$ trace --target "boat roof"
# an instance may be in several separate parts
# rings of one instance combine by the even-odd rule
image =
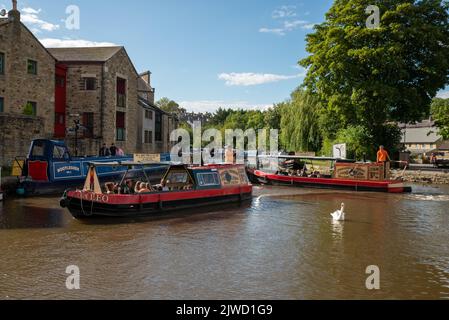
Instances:
[[[345,159],[330,157],[317,157],[307,156],[279,155],[261,155],[257,157],[259,158],[274,159],[293,159],[312,160],[330,161],[334,161],[343,160]]]
[[[89,162],[90,167],[91,166],[100,167],[112,167],[133,166],[146,166],[158,164],[163,165],[171,166],[176,165],[180,165],[179,163],[167,162],[145,162],[125,161],[114,161],[112,162]]]

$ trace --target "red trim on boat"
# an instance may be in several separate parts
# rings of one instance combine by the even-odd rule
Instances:
[[[81,197],[85,201],[91,201],[101,203],[116,205],[133,205],[147,203],[153,203],[173,201],[215,197],[233,195],[252,193],[252,185],[244,185],[246,186],[229,187],[225,187],[221,189],[199,190],[173,192],[169,192],[153,194],[127,195],[105,194],[98,194],[88,191],[69,191],[66,197],[80,199]]]
[[[257,170],[255,170],[253,175],[270,180],[275,181],[286,183],[298,183],[322,185],[331,186],[335,186],[364,187],[374,189],[386,189],[392,193],[399,193],[404,192],[404,187],[403,183],[396,181],[378,181],[356,180],[339,179],[331,178],[320,178],[298,177],[270,174]]]

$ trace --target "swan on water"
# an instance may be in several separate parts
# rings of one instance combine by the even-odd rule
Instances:
[[[344,211],[345,205],[343,202],[341,205],[341,209],[336,211],[333,213],[331,213],[331,215],[334,221],[344,221],[345,219],[345,213]]]

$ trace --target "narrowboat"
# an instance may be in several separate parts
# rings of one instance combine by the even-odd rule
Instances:
[[[68,148],[63,141],[59,141],[42,139],[37,139],[32,141],[28,155],[25,161],[20,161],[16,160],[16,164],[19,164],[21,172],[17,189],[17,194],[29,196],[52,194],[59,194],[69,188],[82,186],[86,178],[90,162],[132,161],[134,156],[100,157],[72,157]],[[101,181],[119,178],[128,169],[125,165],[121,167],[101,167],[98,171],[98,176]],[[167,164],[158,162],[146,167],[147,173],[155,180],[159,179],[166,172]]]
[[[355,191],[385,192],[390,193],[406,193],[412,191],[411,187],[405,185],[402,180],[389,180],[389,164],[385,169],[384,164],[376,163],[357,162],[352,160],[346,160],[334,158],[294,156],[259,156],[260,163],[268,163],[267,168],[249,168],[248,173],[252,180],[264,184],[291,186],[311,188],[336,189]],[[331,162],[331,164],[329,172],[321,172],[313,166],[315,161],[315,167],[317,163]],[[307,168],[306,161],[312,163]]]
[[[141,163],[125,162],[118,162],[114,163],[90,163],[88,175],[83,189],[73,190],[66,190],[60,202],[61,207],[68,209],[75,219],[84,219],[92,217],[134,217],[149,216],[174,211],[217,205],[246,202],[252,199],[252,185],[248,179],[244,165],[213,165],[196,167],[178,164],[171,164],[157,185],[152,184],[149,180],[143,181],[137,181],[129,176],[129,171],[136,166],[144,167]],[[105,167],[124,167],[128,167],[127,171],[119,181],[111,181],[101,185],[98,178],[98,170]]]

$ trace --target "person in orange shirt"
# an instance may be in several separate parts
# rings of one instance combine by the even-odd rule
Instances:
[[[391,159],[387,151],[388,150],[385,150],[384,146],[380,146],[380,148],[378,152],[377,153],[377,161],[378,163],[382,163],[384,168],[384,178],[386,178],[387,174],[387,163],[392,160]]]

